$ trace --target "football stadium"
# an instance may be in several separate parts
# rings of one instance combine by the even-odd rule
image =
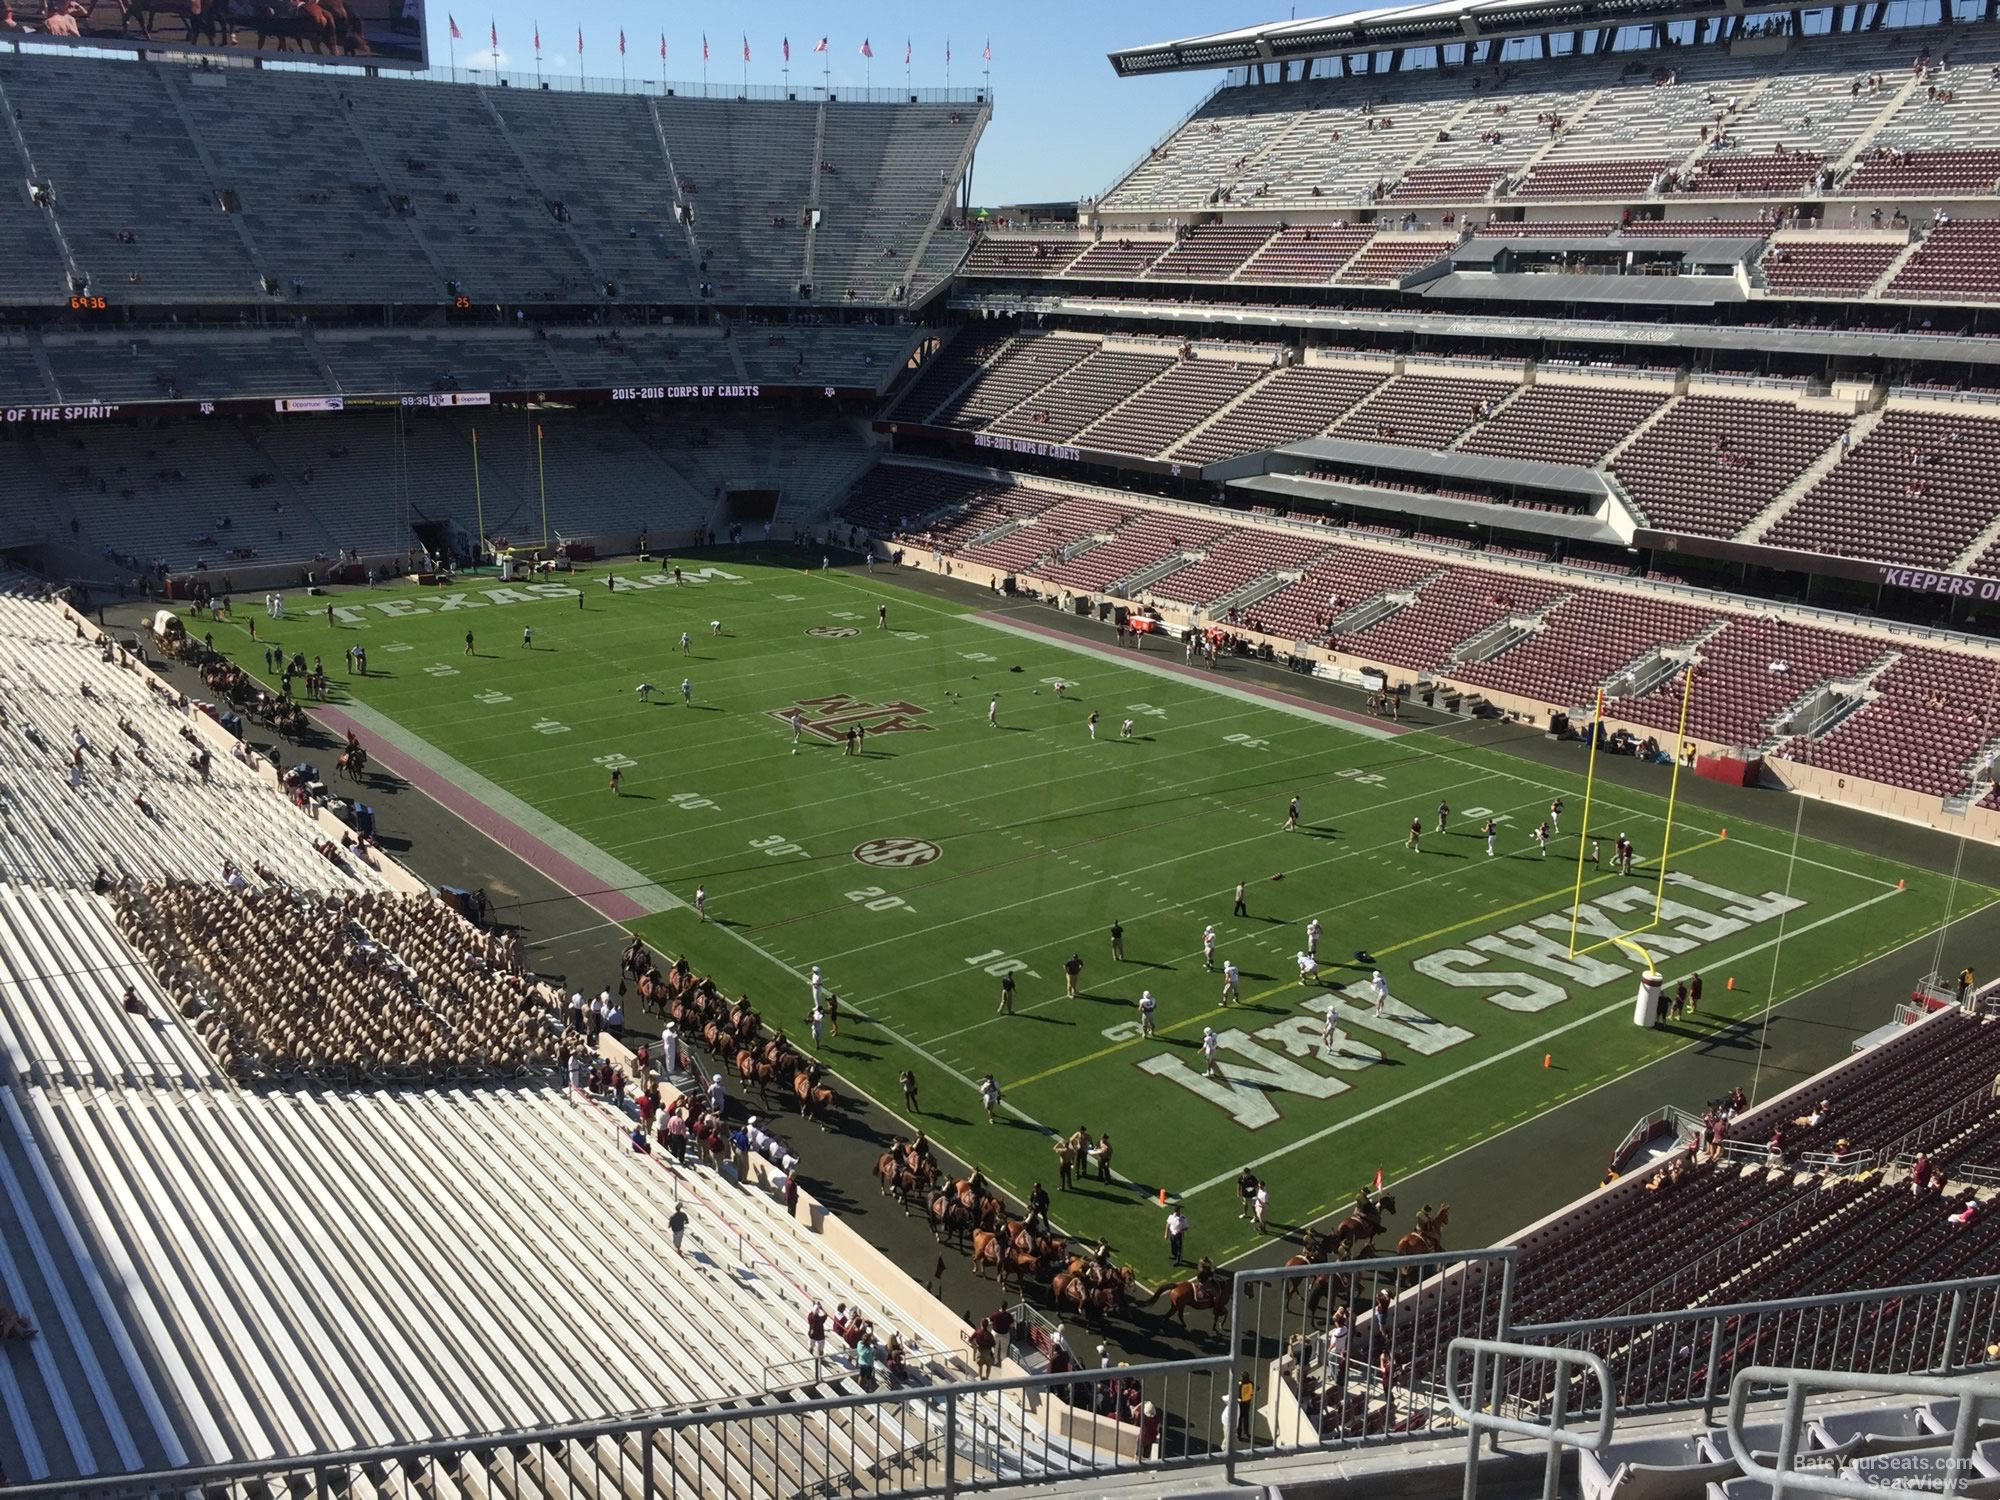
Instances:
[[[374,0],[46,2],[0,27],[0,1183],[0,1495],[30,1497],[1224,1495],[1683,1499],[2000,1493],[2000,14],[1995,0],[1836,4],[1444,0],[1129,44],[1092,67],[1110,96],[1184,74],[1208,92],[1095,197],[982,207],[974,163],[1010,126],[986,56],[963,87],[851,87],[787,38],[781,85],[689,84],[564,73],[487,73],[437,65],[423,6]]]

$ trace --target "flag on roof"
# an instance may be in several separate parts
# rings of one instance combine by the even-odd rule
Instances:
[[[906,37],[905,62],[906,68],[910,66],[912,58],[912,48],[910,39]]]
[[[581,28],[579,27],[577,35],[577,50],[580,57],[583,53],[584,49],[583,33]]]
[[[448,21],[449,33],[452,40],[457,40],[462,39],[462,34],[455,21],[455,18],[448,13]]]
[[[982,60],[987,61],[991,61],[991,54],[990,37],[985,43],[982,54]]]
[[[710,58],[709,45],[704,31],[702,35],[702,59],[704,63],[708,62]]]
[[[542,23],[538,20],[535,24],[535,50],[538,52],[542,50]]]
[[[626,39],[625,34],[621,28],[619,32],[618,50],[622,58],[626,53]]]
[[[742,46],[742,52],[743,62],[748,63],[751,59],[750,46],[746,36],[743,37]]]
[[[790,53],[789,38],[786,37],[782,39],[782,54],[784,62],[789,63]]]
[[[812,49],[814,53],[824,53],[828,51],[828,39],[825,35],[821,37]]]
[[[861,55],[865,58],[872,59],[873,54],[871,44],[869,39],[864,38],[859,50]]]

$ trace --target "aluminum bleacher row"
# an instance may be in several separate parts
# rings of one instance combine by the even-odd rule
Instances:
[[[0,595],[0,873],[14,881],[88,886],[101,874],[171,874],[202,880],[221,879],[225,862],[246,870],[257,854],[274,873],[309,889],[379,888],[380,876],[353,856],[331,861],[314,846],[329,835],[290,806],[268,782],[227,754],[214,754],[207,780],[188,762],[199,746],[181,736],[190,716],[151,688],[150,673],[101,660],[99,651],[53,606],[10,595]],[[79,733],[85,743],[81,774],[71,781],[72,750]]]
[[[295,1454],[556,1424],[663,1406],[766,1400],[762,1371],[803,1353],[802,1314],[814,1299],[854,1303],[937,1363],[931,1376],[964,1374],[886,1294],[832,1254],[766,1194],[623,1148],[622,1112],[538,1084],[345,1095],[315,1090],[242,1095],[199,1077],[166,1089],[11,1089],[0,1101],[0,1166],[11,1201],[25,1208],[0,1269],[8,1301],[39,1315],[33,1358],[9,1362],[10,1407],[30,1419],[0,1435],[0,1460],[13,1480]],[[848,1451],[839,1428],[787,1458],[802,1489],[890,1454]],[[690,1493],[731,1494],[719,1451],[697,1465],[682,1445],[673,1454]],[[853,1388],[847,1362],[836,1359],[816,1381],[808,1369],[779,1382],[831,1394]],[[73,1021],[79,1031],[118,1026],[116,1003],[99,999]],[[684,1256],[673,1253],[666,1220],[678,1203],[691,1219]],[[0,906],[0,933],[13,931],[32,899]],[[935,1436],[921,1425],[896,1435],[896,1448],[925,1444]],[[462,1476],[466,1494],[487,1494],[484,1475]],[[639,1253],[647,1274],[617,1274]]]
[[[919,272],[934,287],[940,262],[924,259],[989,106],[728,100],[517,89],[40,55],[0,59],[0,96],[13,120],[3,150],[21,198],[0,229],[0,295],[15,301],[66,302],[76,275],[105,297],[159,303],[288,301],[314,304],[566,301],[696,302],[707,285],[719,302],[793,304],[817,281],[809,301],[886,305],[905,302]],[[94,140],[85,141],[69,125],[78,96],[92,100]],[[42,187],[50,206],[31,204],[28,184]]]
[[[1706,605],[1638,587],[1604,588],[1579,569],[1560,581],[1546,571],[1510,571],[1502,560],[1454,562],[1405,550],[1358,527],[1286,526],[1233,512],[1148,511],[1144,497],[1099,498],[1028,478],[983,477],[898,462],[873,469],[842,508],[845,519],[930,551],[1044,580],[1053,588],[1122,595],[1202,611],[1285,641],[1325,645],[1343,657],[1565,709],[1583,709],[1603,689],[1615,718],[1672,736],[1682,705],[1681,663],[1693,660],[1697,677],[1687,730],[1692,738],[1726,747],[1746,747],[1931,796],[1960,796],[1973,786],[1983,750],[2000,740],[2000,659],[1741,608],[1720,597]]]
[[[1988,26],[1869,37],[1794,37],[1776,53],[1742,53],[1718,47],[1685,47],[1651,55],[1617,52],[1403,71],[1397,76],[1333,76],[1222,88],[1101,198],[1105,213],[1195,213],[1211,209],[1275,212],[1390,202],[1466,207],[1488,202],[1790,197],[1829,171],[1837,194],[1915,197],[1990,193],[2000,173],[2000,155],[1985,144],[2000,125],[2000,94],[1987,69],[1999,53]]]

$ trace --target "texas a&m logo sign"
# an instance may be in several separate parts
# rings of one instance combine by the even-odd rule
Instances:
[[[905,701],[880,704],[855,699],[845,693],[828,696],[801,700],[787,707],[767,711],[769,716],[788,726],[796,713],[801,718],[803,729],[830,742],[843,742],[850,727],[859,728],[870,734],[902,732],[929,732],[934,726],[917,721],[928,716],[928,709]]]

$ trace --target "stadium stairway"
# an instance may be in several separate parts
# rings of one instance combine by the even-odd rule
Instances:
[[[1160,452],[1162,456],[1190,442],[1227,417],[1238,408],[1264,390],[1275,377],[1292,366],[1281,366],[1269,375],[1256,380],[1202,417]]]
[[[1883,271],[1860,295],[1858,300],[1873,300],[1883,296],[1907,267],[1924,245],[1924,235],[1912,234],[1911,239],[1886,266]]]
[[[624,1149],[622,1114],[529,1083],[493,1089],[245,1095],[221,1088],[190,1094],[57,1088],[6,1091],[0,1151],[9,1203],[32,1232],[33,1283],[17,1265],[0,1264],[10,1299],[43,1315],[36,1391],[0,1388],[11,1409],[76,1410],[80,1430],[98,1430],[103,1409],[173,1413],[146,1441],[156,1451],[178,1442],[194,1461],[267,1457],[433,1436],[467,1435],[719,1400],[802,1349],[805,1304],[854,1300],[907,1339],[917,1326],[758,1193]],[[749,1452],[730,1427],[673,1447],[669,1457],[699,1494],[732,1492],[721,1470],[778,1469],[799,1489],[833,1485],[933,1439],[928,1404],[908,1403],[865,1431],[803,1419],[808,1437],[788,1456]],[[19,1431],[0,1450],[10,1476],[129,1470],[146,1456],[136,1435],[113,1455],[29,1453]],[[97,1318],[70,1315],[87,1297],[92,1263],[119,1269],[118,1310]],[[837,1355],[822,1376],[776,1382],[833,1395],[853,1388]],[[665,1219],[680,1202],[694,1221],[685,1258],[673,1254]],[[637,1253],[653,1268],[649,1277],[605,1279]],[[947,1356],[918,1378],[964,1375],[954,1355],[918,1348]],[[140,1398],[113,1400],[121,1377]]]
[[[220,170],[180,89],[177,69],[160,69],[157,74],[162,90],[185,129],[195,155],[208,179],[211,192],[235,231],[242,245],[245,256],[265,287],[276,288],[277,284],[273,269],[260,253],[242,214],[223,205],[224,184],[229,180]]]
[[[482,86],[473,90],[491,121],[496,133],[518,165],[523,176],[531,183],[545,204],[554,204],[564,196],[559,186],[547,181],[537,168],[530,154],[522,149],[507,121],[493,100],[491,91]],[[589,268],[595,291],[602,292],[617,282],[593,252],[590,243],[579,231],[572,217],[559,219],[579,259]]]
[[[811,160],[816,165],[811,176],[807,199],[807,224],[801,266],[801,284],[812,285],[814,277],[813,264],[822,214],[821,209],[822,187],[825,174],[816,167],[826,160],[825,146],[827,115],[827,102],[821,99],[816,106]]]
[[[1975,565],[1991,548],[2000,543],[2000,511],[1994,517],[1946,567],[1945,571],[1957,573],[1973,571]]]
[[[976,147],[991,114],[991,104],[981,104],[978,111],[984,118],[969,132],[950,169],[945,192],[944,211],[935,216],[918,240],[902,273],[901,285],[906,289],[906,304],[915,305],[925,289],[920,285],[923,265],[939,235],[953,232],[943,226],[954,216],[951,198],[970,170]]]
[[[1879,406],[1856,418],[1845,434],[1848,440],[1846,445],[1837,439],[1756,515],[1733,540],[1752,544],[1761,542],[1786,515],[1845,458],[1851,446],[1858,446],[1880,423],[1887,409]]]
[[[89,892],[40,888],[0,883],[0,1051],[9,1081],[78,1087],[96,1085],[181,1089],[217,1087],[223,1082],[204,1047],[181,1022],[147,966],[125,945],[101,899]],[[125,1011],[120,998],[127,983],[137,991],[146,1010],[140,1016]]]
[[[385,192],[395,179],[390,175],[375,148],[369,130],[355,121],[350,110],[343,108],[342,98],[331,76],[320,74],[319,81],[326,95],[326,116],[345,122],[350,135],[362,157],[367,163],[376,183],[383,185]],[[434,277],[439,289],[447,288],[455,278],[435,247],[425,236],[415,214],[398,216]]]

